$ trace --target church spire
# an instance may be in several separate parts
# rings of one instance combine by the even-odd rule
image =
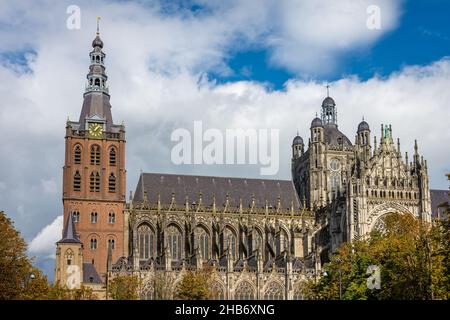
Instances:
[[[81,243],[81,242],[77,235],[75,225],[72,211],[70,211],[63,230],[63,234],[62,239],[57,243]]]
[[[104,44],[100,37],[100,31],[99,23],[100,19],[98,16],[97,21],[97,28],[96,35],[92,43],[92,51],[89,53],[90,61],[89,71],[86,77],[87,81],[84,95],[84,100],[80,117],[80,129],[85,130],[86,126],[86,122],[95,117],[98,120],[106,125],[105,130],[109,132],[113,123],[112,119],[109,90],[107,83],[108,78],[105,71],[105,54],[102,50]]]

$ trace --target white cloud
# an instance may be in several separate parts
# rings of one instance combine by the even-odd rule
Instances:
[[[224,129],[233,127],[280,128],[280,156],[281,168],[277,178],[290,179],[290,145],[296,130],[307,140],[310,121],[319,110],[324,94],[323,84],[312,80],[290,80],[283,90],[270,90],[263,84],[251,81],[217,84],[204,75],[212,70],[224,73],[234,72],[226,65],[227,58],[235,51],[254,46],[272,49],[272,62],[299,74],[329,72],[337,63],[341,55],[355,48],[368,47],[397,24],[400,10],[397,1],[369,1],[382,7],[382,30],[373,32],[367,29],[365,23],[367,1],[339,1],[339,8],[332,4],[337,1],[205,1],[206,13],[195,13],[185,10],[163,15],[157,2],[146,6],[128,2],[78,1],[82,11],[82,29],[73,31],[65,30],[66,8],[71,2],[35,1],[31,2],[3,1],[0,10],[0,31],[0,53],[28,49],[35,53],[28,57],[28,72],[0,58],[0,147],[3,156],[0,160],[1,185],[7,186],[0,194],[0,203],[26,237],[38,234],[30,243],[30,251],[40,255],[51,256],[62,229],[62,217],[47,225],[61,209],[62,168],[64,161],[65,118],[79,119],[90,45],[94,35],[96,15],[102,15],[101,36],[105,43],[106,63],[114,121],[124,120],[127,127],[127,189],[134,190],[140,169],[152,172],[169,172],[258,177],[259,167],[237,166],[175,166],[170,163],[171,131],[179,127],[191,129],[194,120],[203,120],[204,127]],[[348,76],[332,84],[331,94],[337,102],[339,127],[352,141],[358,124],[363,114],[371,126],[372,133],[378,135],[380,123],[392,123],[395,136],[401,136],[403,150],[411,153],[414,138],[419,139],[419,149],[428,160],[432,187],[447,188],[444,172],[450,170],[444,147],[450,145],[450,133],[445,119],[450,118],[448,103],[450,99],[450,61],[443,59],[427,66],[408,67],[383,79],[377,77],[363,81]]]
[[[399,18],[401,1],[383,0],[364,0],[360,1],[348,0],[337,1],[333,0],[311,1],[280,1],[278,26],[273,35],[268,38],[268,42],[273,48],[274,53],[272,59],[275,63],[295,72],[301,74],[319,73],[326,74],[334,70],[338,59],[344,54],[355,48],[369,47],[384,34],[396,27]],[[367,12],[368,6],[377,6],[380,10],[380,29],[368,29],[367,21],[371,15],[371,11]]]
[[[58,216],[52,223],[44,227],[29,244],[29,252],[33,255],[37,255],[43,257],[51,258],[55,259],[55,243],[61,239],[62,230],[63,226],[63,216]]]

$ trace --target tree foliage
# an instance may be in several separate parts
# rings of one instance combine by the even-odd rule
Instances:
[[[311,299],[339,299],[339,287],[341,283],[343,299],[449,299],[449,235],[450,231],[448,221],[438,221],[433,227],[407,214],[392,214],[385,217],[385,228],[383,232],[375,231],[366,239],[356,241],[342,245],[332,257],[330,262],[324,266],[325,275],[321,276],[318,280],[311,281],[307,284],[305,294]],[[380,289],[368,289],[367,280],[371,275],[367,273],[368,267],[372,265],[379,266],[381,278]]]
[[[83,286],[78,289],[74,289],[70,290],[65,287],[61,287],[58,283],[50,285],[46,276],[37,268],[33,266],[32,261],[27,255],[27,244],[15,228],[11,219],[7,217],[5,213],[1,210],[0,215],[0,300],[46,300],[50,299],[59,300],[69,300],[96,299],[97,297],[93,294],[92,289]]]
[[[140,297],[138,295],[140,284],[140,280],[137,276],[131,275],[121,275],[112,279],[108,286],[108,294],[112,299],[117,300],[136,300]]]
[[[156,273],[154,276],[153,281],[154,299],[157,300],[167,300],[172,299],[174,279],[171,275],[165,272],[161,273]]]
[[[187,271],[176,288],[175,295],[175,299],[186,300],[206,300],[210,299],[211,294],[209,284],[211,279],[212,273],[209,268],[203,268],[202,270],[192,271],[191,270]]]
[[[70,289],[64,286],[61,286],[58,281],[52,286],[50,287],[48,292],[47,299],[52,300],[97,300],[98,296],[93,292],[92,288],[81,285],[80,288]]]
[[[38,298],[47,292],[47,279],[37,268],[33,267],[32,262],[27,255],[27,244],[15,228],[11,219],[7,217],[5,213],[1,210],[0,215],[0,300],[21,299],[33,299]]]

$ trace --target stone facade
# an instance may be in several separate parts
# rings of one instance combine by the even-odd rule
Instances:
[[[370,125],[364,121],[359,124],[353,144],[338,128],[336,106],[332,97],[326,97],[322,104],[321,118],[316,117],[311,124],[308,144],[297,134],[292,145],[292,181],[143,173],[129,201],[125,202],[125,126],[113,124],[104,64],[103,43],[98,35],[94,40],[87,85],[79,121],[66,121],[66,149],[63,182],[64,227],[62,240],[57,243],[55,279],[63,284],[78,286],[82,283],[93,288],[104,297],[110,280],[121,274],[135,274],[143,281],[139,291],[141,299],[173,298],[174,288],[188,270],[211,269],[213,276],[211,287],[214,299],[301,299],[304,280],[317,275],[322,266],[342,243],[363,237],[375,228],[383,228],[383,217],[393,212],[406,213],[431,223],[431,202],[426,161],[419,155],[416,141],[411,163],[400,151],[400,142],[394,143],[391,126],[381,126],[381,138],[379,147],[375,138],[372,146]]]
[[[130,255],[111,265],[110,276],[124,273],[139,274],[143,283],[142,298],[162,297],[155,292],[155,279],[165,278],[173,290],[187,270],[195,270],[208,266],[213,269],[214,280],[211,285],[214,289],[214,297],[219,299],[286,299],[301,298],[301,283],[309,276],[314,275],[315,267],[310,257],[311,247],[307,247],[314,227],[314,213],[299,207],[292,183],[288,181],[154,174],[142,174],[134,196],[129,202],[124,212],[128,227],[125,241],[129,243]],[[160,191],[171,187],[174,192],[161,194]],[[149,190],[159,187],[154,193]],[[248,194],[249,198],[239,197]]]
[[[310,129],[311,136],[306,151],[303,140],[300,136],[295,137],[292,146],[292,177],[298,194],[316,214],[322,222],[316,232],[315,242],[317,253],[324,261],[328,261],[328,255],[333,252],[344,242],[361,238],[375,228],[382,228],[384,215],[391,213],[409,214],[431,223],[431,201],[426,160],[418,153],[417,140],[415,143],[412,161],[408,162],[408,153],[403,157],[400,150],[400,141],[394,142],[391,126],[381,125],[381,139],[379,147],[375,136],[371,145],[371,131],[368,123],[363,120],[358,126],[354,144],[338,129],[335,102],[331,97],[326,97],[322,104],[322,117],[313,119]]]

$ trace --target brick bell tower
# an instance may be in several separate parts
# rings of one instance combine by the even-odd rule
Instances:
[[[78,122],[68,120],[66,125],[65,148],[65,164],[63,170],[63,194],[64,220],[66,225],[68,217],[73,216],[78,236],[83,245],[83,265],[92,269],[91,263],[104,281],[107,263],[108,247],[111,246],[113,262],[124,254],[124,226],[123,209],[125,204],[126,184],[125,155],[125,126],[114,124],[112,117],[109,91],[107,85],[107,76],[105,72],[105,54],[102,50],[103,43],[99,36],[99,29],[97,23],[97,34],[92,43],[93,49],[90,53],[90,64],[81,112]]]

